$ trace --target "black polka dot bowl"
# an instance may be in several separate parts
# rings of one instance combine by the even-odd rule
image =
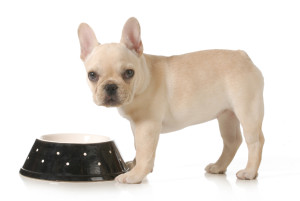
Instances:
[[[112,180],[117,176],[128,171],[128,169],[119,152],[113,140],[105,136],[85,134],[52,134],[48,135],[45,135],[36,140],[23,166],[20,170],[20,174],[24,176],[40,179],[60,181],[95,181]]]

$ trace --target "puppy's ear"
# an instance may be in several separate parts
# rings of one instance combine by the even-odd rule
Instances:
[[[142,55],[143,51],[143,45],[141,39],[141,34],[140,27],[139,23],[136,18],[132,17],[133,18],[128,19],[123,28],[122,34],[121,43],[124,43],[128,49],[135,51],[138,55],[138,56]]]
[[[79,25],[78,31],[78,35],[80,43],[81,49],[81,54],[80,58],[84,61],[85,61],[87,57],[98,44],[99,46],[99,44],[93,31],[88,24],[84,23],[83,23]]]

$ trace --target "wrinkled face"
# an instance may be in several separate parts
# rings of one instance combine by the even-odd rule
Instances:
[[[131,102],[135,93],[136,89],[136,84],[139,74],[139,58],[131,51],[127,49],[124,45],[120,43],[116,44],[111,44],[98,45],[94,48],[92,52],[87,58],[84,64],[86,68],[88,82],[93,94],[93,99],[96,104],[100,106],[113,107],[117,107]]]
[[[143,56],[143,47],[140,34],[140,26],[136,18],[130,18],[124,25],[121,38],[120,43],[113,43],[100,45],[92,29],[85,23],[80,24],[78,30],[78,35],[81,49],[81,53],[80,57],[84,63],[87,73],[88,82],[93,94],[94,101],[97,105],[111,107],[116,106],[116,107],[128,104],[132,101],[135,94],[140,93],[146,88],[149,82],[150,78],[148,69],[145,64],[145,60]]]

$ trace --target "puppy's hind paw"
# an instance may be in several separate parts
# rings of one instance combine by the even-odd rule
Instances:
[[[253,171],[250,171],[246,169],[242,170],[241,170],[236,173],[237,178],[241,180],[251,180],[256,179],[257,175],[258,175],[257,172]]]
[[[205,170],[207,173],[216,174],[224,174],[226,172],[226,168],[224,168],[214,163],[210,163],[212,164],[207,165],[205,169]]]

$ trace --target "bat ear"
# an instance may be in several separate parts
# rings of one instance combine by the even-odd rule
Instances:
[[[133,18],[128,19],[123,28],[121,40],[121,43],[125,44],[126,47],[131,50],[135,52],[138,56],[142,55],[143,51],[143,45],[141,39],[141,32],[139,23],[136,18],[132,17]]]
[[[78,32],[79,42],[80,40],[81,53],[80,58],[83,60],[81,61],[85,61],[87,57],[98,44],[99,46],[99,44],[95,35],[93,31],[89,25],[85,23],[83,23],[79,25]]]

